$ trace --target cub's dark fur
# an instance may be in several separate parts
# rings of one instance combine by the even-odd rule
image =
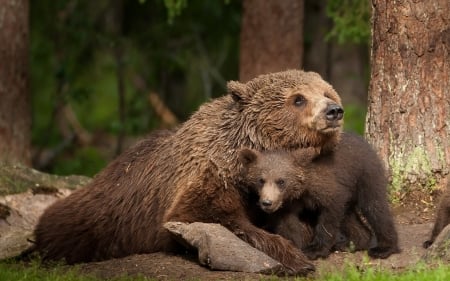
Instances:
[[[269,151],[263,152],[247,149],[240,150],[240,158],[243,168],[242,184],[259,194],[259,204],[262,210],[269,214],[269,226],[273,231],[290,239],[311,258],[327,257],[333,249],[346,247],[350,239],[358,249],[367,249],[370,257],[385,258],[399,251],[397,234],[387,198],[387,180],[382,163],[376,153],[364,139],[351,133],[344,133],[334,152],[324,155],[317,155],[314,149],[301,149],[293,152],[283,151]],[[375,240],[371,242],[371,230]],[[358,213],[362,215],[362,220]]]
[[[450,223],[450,175],[447,180],[447,187],[442,196],[439,203],[435,222],[430,238],[423,243],[423,248],[427,248],[431,245],[442,230],[444,228]]]

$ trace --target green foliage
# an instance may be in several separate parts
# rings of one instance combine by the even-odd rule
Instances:
[[[100,154],[99,149],[92,147],[83,147],[75,150],[73,154],[66,155],[62,157],[57,158],[55,162],[55,166],[53,170],[54,174],[62,175],[81,174],[92,177],[101,169],[107,164],[107,158]]]
[[[173,23],[174,18],[179,15],[180,15],[182,10],[187,6],[187,0],[164,0],[164,3],[167,9],[168,15],[168,19],[169,23]]]
[[[363,106],[351,104],[348,104],[344,106],[345,110],[344,119],[344,129],[348,131],[352,131],[361,135],[365,134],[364,133],[365,123],[365,117],[367,112],[367,108],[363,107]]]
[[[327,2],[326,13],[333,21],[333,27],[327,36],[327,40],[336,39],[338,43],[353,43],[360,44],[369,42],[370,38],[370,27],[371,9],[369,0],[330,0]]]
[[[76,120],[96,141],[105,137],[117,138],[119,134],[132,135],[144,135],[160,126],[160,118],[148,100],[149,91],[156,92],[178,119],[183,121],[204,102],[225,93],[225,83],[238,77],[239,38],[241,14],[241,1],[136,0],[132,1],[122,1],[123,6],[116,6],[120,1],[101,0],[97,1],[49,0],[30,1],[30,65],[33,124],[32,129],[32,144],[37,151],[59,151],[55,161],[44,167],[46,172],[67,174],[76,173],[91,175],[113,155],[102,152],[94,153],[95,144],[81,145],[78,139],[68,142],[75,130],[61,111],[66,107],[74,112]],[[355,37],[352,27],[363,23],[369,5],[365,1],[333,0],[328,3],[328,14],[335,20],[336,26],[330,35],[344,38]],[[359,109],[346,106],[346,128],[362,133],[364,120],[359,117],[363,115]],[[125,120],[120,119],[118,80],[124,82]],[[139,86],[138,79],[145,80],[145,86]],[[118,49],[123,53],[119,61]],[[121,64],[122,76],[118,75]]]
[[[176,116],[183,121],[204,101],[224,93],[225,81],[236,78],[238,71],[238,44],[240,20],[240,3],[235,1],[193,1],[186,5],[188,0],[123,1],[123,7],[116,9],[116,1],[101,0],[97,1],[42,0],[30,2],[30,48],[31,86],[33,123],[32,142],[36,150],[57,150],[74,131],[60,110],[66,106],[72,109],[79,124],[96,139],[101,135],[115,136],[122,132],[128,135],[143,135],[160,126],[160,119],[149,102],[148,95],[150,91],[156,92]],[[81,149],[76,140],[66,147],[46,171],[53,173],[79,173],[91,175],[94,168],[101,164],[99,153],[76,152]],[[119,102],[118,81],[120,77],[124,81],[125,93],[125,123],[119,119]],[[117,49],[122,49],[122,77],[118,76]],[[80,165],[79,160],[92,155],[92,165]],[[166,11],[175,16],[177,20],[169,23]],[[145,81],[144,88],[135,82],[140,79]],[[66,167],[56,166],[69,164],[72,156],[74,162]],[[116,10],[123,12],[117,19]],[[83,167],[90,167],[85,172]]]

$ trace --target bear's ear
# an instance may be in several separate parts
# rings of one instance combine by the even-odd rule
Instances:
[[[244,148],[239,151],[239,160],[245,167],[255,162],[258,156],[257,155],[258,152],[254,150],[248,148]]]
[[[247,94],[247,88],[245,84],[235,81],[229,81],[227,84],[227,91],[230,96],[231,94],[231,96],[235,102],[240,102],[246,98]]]
[[[298,149],[293,152],[293,155],[295,159],[295,163],[300,166],[305,166],[312,162],[314,159],[320,155],[320,150],[316,148],[312,147],[307,147],[309,148],[302,148]]]

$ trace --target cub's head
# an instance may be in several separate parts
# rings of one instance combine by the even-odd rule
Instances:
[[[260,152],[252,149],[244,148],[239,151],[239,160],[243,167],[241,175],[241,180],[244,185],[256,192],[259,196],[259,204],[262,210],[268,213],[272,213],[281,208],[284,202],[299,198],[306,189],[305,182],[308,166],[317,153],[314,149],[301,149],[295,152],[281,151],[282,150]]]
[[[338,141],[343,125],[343,110],[340,98],[331,85],[326,82],[316,73],[297,70],[289,70],[287,71],[262,75],[246,83],[231,81],[227,84],[228,91],[235,102],[239,104],[243,122],[240,124],[256,147],[273,150],[280,149],[293,149],[303,147],[315,147],[327,151],[332,150]]]

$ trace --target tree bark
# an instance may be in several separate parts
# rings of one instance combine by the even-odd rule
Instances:
[[[0,116],[0,162],[20,162],[28,165],[31,161],[30,149],[31,117],[29,96],[28,89],[28,37],[29,29],[28,25],[29,5],[28,0],[2,0],[0,3]]]
[[[440,182],[449,171],[450,163],[450,20],[450,2],[446,0],[424,1],[407,0],[401,1],[373,0],[372,46],[371,61],[371,79],[369,91],[369,106],[366,123],[366,136],[379,152],[390,171],[393,191],[403,192],[415,188],[433,187]]]
[[[273,72],[280,71],[292,68],[298,69],[302,66],[303,46],[303,22],[304,0],[285,0],[281,1],[273,0],[243,0],[243,14],[241,27],[240,46],[240,80],[244,82],[249,80],[258,75]]]

